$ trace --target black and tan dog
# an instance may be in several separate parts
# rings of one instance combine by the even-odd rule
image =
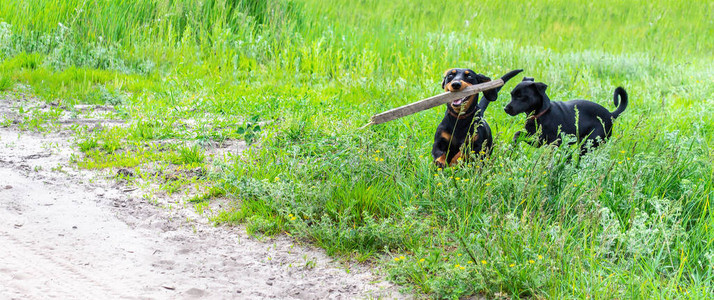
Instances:
[[[528,116],[525,126],[525,130],[529,136],[537,135],[535,139],[527,140],[532,145],[538,147],[544,144],[560,145],[560,134],[574,135],[579,143],[583,142],[581,148],[581,154],[587,152],[589,146],[596,147],[610,137],[614,120],[624,111],[628,103],[628,95],[622,87],[617,87],[614,92],[614,103],[617,108],[612,113],[597,103],[585,100],[557,101],[551,101],[545,92],[547,85],[540,82],[534,82],[534,78],[526,77],[511,91],[511,101],[503,108],[507,114],[514,116],[525,112]],[[514,135],[514,141],[518,141],[521,131]]]
[[[489,103],[497,99],[497,94],[501,87],[484,92],[483,98],[478,104],[478,94],[459,99],[447,104],[447,108],[444,118],[438,126],[435,135],[432,153],[435,164],[441,168],[456,164],[462,155],[462,151],[472,151],[476,153],[490,153],[492,146],[493,140],[490,128],[483,118],[484,113]],[[472,69],[449,69],[444,75],[441,87],[447,91],[454,92],[460,91],[471,85],[487,82],[492,79],[484,75],[475,73]],[[518,69],[510,72],[502,77],[504,83],[523,70]]]

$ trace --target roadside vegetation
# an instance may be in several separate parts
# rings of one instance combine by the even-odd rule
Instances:
[[[123,126],[73,126],[78,168],[109,170],[130,184],[149,181],[159,186],[154,193],[178,194],[201,211],[219,198],[231,201],[210,215],[220,224],[244,224],[251,234],[262,235],[288,234],[324,248],[331,255],[384,267],[390,280],[430,297],[455,298],[471,295],[511,298],[707,298],[714,293],[714,218],[710,207],[714,177],[714,54],[713,3],[706,1],[484,1],[450,1],[447,7],[434,1],[269,0],[183,1],[7,0],[0,2],[0,92],[8,96],[32,95],[49,104],[49,108],[13,103],[19,117],[3,116],[0,125],[41,132],[55,130],[60,115],[83,116],[82,104],[110,107],[104,118],[124,121]],[[518,78],[509,83],[485,113],[496,140],[492,157],[443,170],[434,168],[430,155],[433,134],[445,108],[439,107],[381,125],[358,130],[376,113],[440,93],[441,72],[451,67],[468,67],[495,78],[515,68],[548,85],[548,95],[555,100],[586,98],[613,110],[612,97],[615,86],[623,86],[631,97],[628,108],[615,123],[613,137],[607,144],[585,157],[572,159],[573,148],[537,148],[511,142],[511,136],[523,126],[524,117],[510,117],[501,110]],[[232,151],[212,151],[227,144]]]

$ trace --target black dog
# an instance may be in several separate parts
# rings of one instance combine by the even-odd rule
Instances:
[[[540,131],[540,135],[534,140],[528,141],[531,145],[538,147],[544,144],[560,144],[560,133],[576,135],[578,142],[586,141],[581,145],[581,154],[587,152],[588,142],[592,142],[592,146],[596,147],[610,137],[614,118],[615,119],[626,109],[628,102],[627,92],[621,87],[617,87],[614,92],[614,103],[617,108],[614,112],[610,112],[602,106],[596,103],[584,100],[574,100],[563,102],[551,102],[545,92],[547,85],[540,82],[534,82],[533,78],[525,77],[511,92],[512,99],[504,108],[505,112],[512,116],[525,113],[529,116],[526,121],[525,128],[529,136],[534,135]],[[514,135],[514,141],[518,140],[521,130]],[[576,127],[576,118],[578,122]]]
[[[468,139],[469,143],[468,148],[463,151],[469,150],[475,153],[490,153],[492,144],[492,137],[490,127],[483,119],[483,115],[489,103],[497,99],[497,94],[501,87],[483,92],[484,97],[477,105],[478,94],[473,95],[459,99],[447,104],[447,109],[443,119],[437,128],[432,151],[432,155],[436,165],[442,168],[457,163],[458,159],[462,156],[462,147]],[[441,87],[447,91],[454,92],[460,91],[469,86],[475,84],[483,83],[492,80],[488,77],[468,69],[450,69],[444,75]],[[502,77],[504,83],[523,70],[514,70]]]

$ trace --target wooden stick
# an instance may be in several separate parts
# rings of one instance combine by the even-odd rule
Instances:
[[[457,99],[466,97],[487,90],[497,88],[504,85],[504,81],[501,78],[491,81],[466,87],[464,90],[457,92],[447,92],[416,102],[392,109],[372,116],[370,122],[361,128],[365,128],[370,125],[374,125],[383,123],[425,110],[436,106],[450,102]]]

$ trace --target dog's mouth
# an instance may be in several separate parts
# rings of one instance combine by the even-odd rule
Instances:
[[[452,102],[452,106],[458,107],[467,102],[468,97],[469,96],[465,97],[455,100]]]

